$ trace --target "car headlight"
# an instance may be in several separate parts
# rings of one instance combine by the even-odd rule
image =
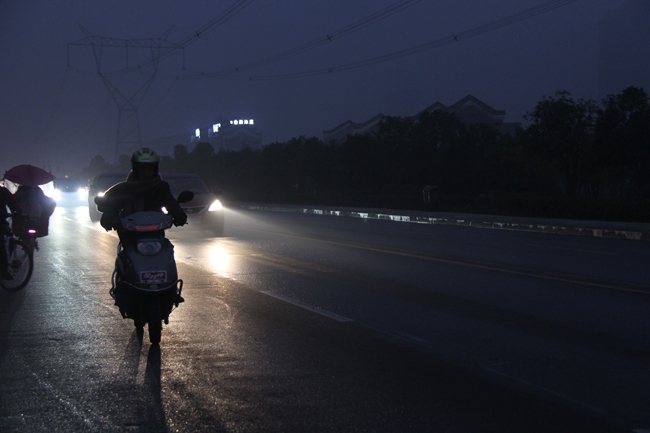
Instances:
[[[219,200],[215,200],[211,205],[208,210],[211,211],[217,211],[222,209],[222,204]]]
[[[61,197],[61,191],[58,189],[54,189],[52,193],[52,198],[53,198],[58,201]]]

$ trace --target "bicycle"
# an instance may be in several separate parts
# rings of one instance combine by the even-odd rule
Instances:
[[[6,280],[0,276],[0,286],[7,291],[12,292],[17,292],[26,286],[31,278],[34,266],[34,257],[33,259],[34,248],[27,242],[13,234],[8,234],[2,235],[3,239],[2,246],[5,250],[7,254],[8,270],[9,274],[13,276],[13,280]]]

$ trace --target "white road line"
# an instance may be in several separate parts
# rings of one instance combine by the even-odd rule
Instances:
[[[544,248],[557,249],[573,251],[581,252],[598,254],[613,255],[617,256],[621,255],[619,253],[615,253],[602,251],[588,250],[571,248],[555,246],[548,245],[532,244],[526,244],[529,246]]]
[[[593,412],[601,414],[601,415],[606,413],[605,411],[592,406],[588,404],[574,399],[564,394],[554,391],[551,389],[540,386],[528,381],[512,375],[498,371],[489,367],[483,366],[483,369],[497,375],[508,378],[526,386],[536,389],[555,396],[576,405],[580,406],[589,410]]]
[[[267,291],[261,291],[259,292],[275,298],[292,304],[324,316],[335,320],[341,322],[353,322],[354,320],[320,308],[301,302],[289,297],[282,295],[277,294]]]

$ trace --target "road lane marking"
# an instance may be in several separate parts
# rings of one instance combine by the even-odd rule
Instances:
[[[532,244],[526,244],[529,246],[544,248],[557,249],[572,251],[589,253],[600,254],[619,256],[620,254],[621,253],[617,253],[602,251],[590,250],[571,248],[555,246],[548,245]]]
[[[564,394],[542,386],[537,385],[531,382],[515,376],[505,373],[496,370],[485,366],[480,367],[484,370],[499,376],[504,377],[517,382],[527,387],[530,387],[549,394],[578,406],[585,408],[595,413],[602,415],[606,414],[606,411],[600,409],[578,400],[576,400]]]
[[[508,274],[559,282],[626,292],[641,294],[646,295],[650,295],[650,287],[645,287],[638,284],[630,283],[626,286],[625,283],[607,282],[601,283],[558,273],[553,274],[545,274],[540,271],[536,271],[496,265],[487,263],[473,262],[460,258],[438,257],[431,255],[394,250],[355,243],[349,243],[319,238],[314,236],[309,237],[281,232],[273,232],[282,236],[300,239],[306,239],[339,246],[407,257],[436,262],[470,267]],[[268,230],[261,230],[253,228],[247,230],[258,231],[268,233]]]
[[[308,310],[329,318],[333,319],[340,322],[353,322],[354,320],[320,308],[296,300],[292,298],[267,291],[259,291],[261,293],[289,303]]]
[[[650,288],[638,288],[620,285],[613,283],[601,283],[593,281],[582,280],[571,276],[551,275],[546,274],[529,270],[524,270],[489,264],[472,262],[466,260],[460,259],[436,257],[428,255],[392,250],[369,246],[350,244],[340,242],[317,239],[322,242],[382,253],[385,253],[431,261],[470,267],[514,275],[517,275],[560,282],[607,289],[650,295]],[[292,236],[299,237],[294,235],[287,235]]]

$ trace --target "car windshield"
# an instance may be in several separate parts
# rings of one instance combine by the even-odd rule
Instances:
[[[210,191],[207,185],[202,178],[198,177],[167,177],[163,176],[163,180],[167,181],[169,183],[172,193],[176,195],[185,190],[190,191],[196,194],[209,193]]]
[[[57,178],[54,182],[54,187],[57,189],[62,190],[75,191],[82,187],[81,183],[78,179],[74,178]]]
[[[101,191],[105,191],[106,190],[117,183],[125,181],[127,175],[108,175],[104,176],[101,176],[97,181],[96,187]]]

